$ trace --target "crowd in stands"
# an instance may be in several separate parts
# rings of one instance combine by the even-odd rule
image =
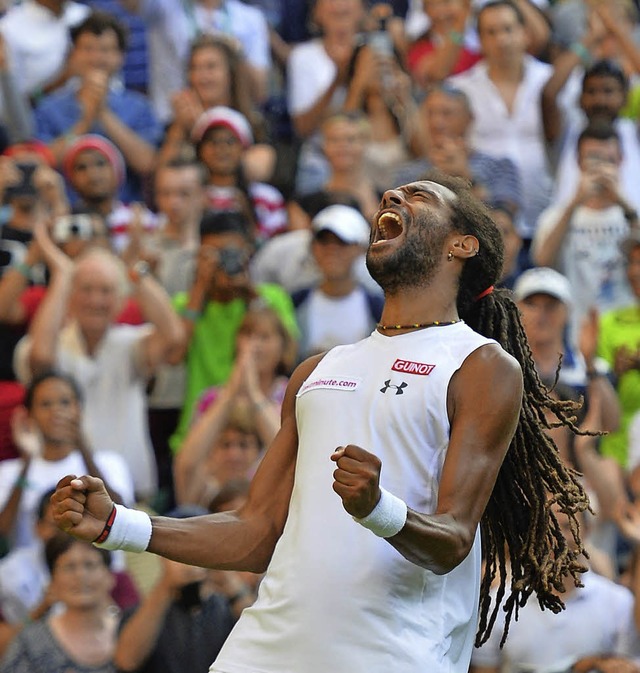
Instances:
[[[466,180],[490,211],[504,239],[505,257],[502,282],[519,306],[539,377],[561,401],[583,401],[572,433],[545,418],[562,458],[581,475],[593,503],[581,526],[590,558],[582,586],[558,584],[566,609],[556,615],[528,600],[501,647],[503,616],[497,613],[492,636],[475,649],[470,673],[639,673],[640,658],[640,1],[633,0],[2,0],[0,23],[0,673],[92,672],[205,673],[244,607],[250,606],[260,588],[259,575],[194,568],[150,556],[105,552],[56,530],[47,503],[59,478],[71,473],[102,477],[114,501],[169,516],[186,517],[241,507],[256,468],[279,427],[284,390],[295,365],[311,355],[365,338],[381,318],[383,295],[364,265],[370,225],[383,192],[439,171]],[[569,521],[558,511],[559,535]]]

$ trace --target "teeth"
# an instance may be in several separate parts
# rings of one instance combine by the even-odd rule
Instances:
[[[401,228],[402,224],[401,218],[396,214],[391,212],[387,212],[382,214],[378,220],[378,229],[380,236],[380,240],[388,240],[389,233],[385,224],[385,220],[390,220],[398,224]]]

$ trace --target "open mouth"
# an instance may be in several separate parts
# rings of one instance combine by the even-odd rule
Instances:
[[[380,215],[377,221],[376,231],[373,245],[375,245],[395,239],[402,233],[403,229],[401,218],[396,214],[392,212],[385,212]]]

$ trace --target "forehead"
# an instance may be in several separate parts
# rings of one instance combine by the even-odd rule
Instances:
[[[110,165],[106,156],[101,152],[95,149],[84,149],[79,152],[73,161],[73,170],[81,167],[102,165]]]
[[[119,272],[115,262],[106,257],[100,257],[96,255],[92,255],[84,258],[77,263],[76,270],[76,280],[79,282],[97,284],[108,284],[116,287],[118,283]]]
[[[436,197],[439,202],[448,204],[457,200],[457,196],[452,190],[445,186],[435,182],[434,181],[419,181],[407,184],[397,188],[408,196],[416,194],[427,194]]]
[[[514,24],[520,24],[518,14],[514,8],[507,5],[498,5],[496,6],[488,6],[482,9],[478,15],[477,20],[477,29],[479,33],[482,32],[483,24],[489,25],[493,27],[497,25]]]

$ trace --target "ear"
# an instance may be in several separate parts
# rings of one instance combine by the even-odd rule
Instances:
[[[453,252],[454,257],[462,259],[467,259],[475,256],[479,253],[480,245],[478,240],[475,236],[469,235],[458,235],[452,238],[449,249]]]

